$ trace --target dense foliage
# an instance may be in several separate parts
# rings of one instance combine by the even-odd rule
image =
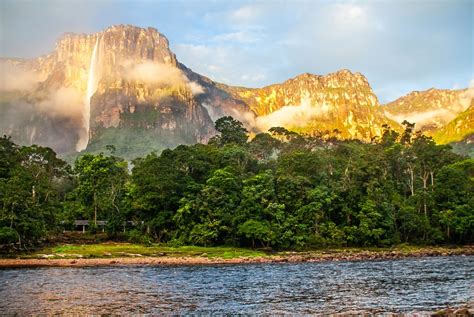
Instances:
[[[216,128],[220,133],[206,145],[200,144],[165,150],[159,155],[153,153],[133,161],[130,170],[127,162],[113,155],[113,146],[110,155],[85,154],[78,158],[72,168],[58,158],[51,149],[36,146],[19,147],[6,137],[0,138],[0,244],[27,244],[38,240],[48,232],[58,230],[75,219],[106,220],[106,232],[111,236],[123,235],[124,229],[132,240],[201,245],[229,245],[282,248],[300,248],[336,245],[363,246],[380,246],[401,243],[471,243],[474,237],[474,160],[451,153],[449,146],[436,145],[432,139],[414,132],[414,125],[405,121],[405,131],[400,135],[386,126],[382,138],[374,138],[371,143],[301,135],[278,127],[247,140],[247,132],[241,123],[228,116],[216,121]]]

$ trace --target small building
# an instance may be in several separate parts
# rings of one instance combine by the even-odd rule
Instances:
[[[83,233],[85,233],[86,229],[90,224],[90,223],[94,223],[93,221],[85,220],[74,220],[74,226],[75,230],[82,230]],[[102,232],[106,231],[105,230],[106,221],[96,221],[97,227],[98,227],[102,229]]]

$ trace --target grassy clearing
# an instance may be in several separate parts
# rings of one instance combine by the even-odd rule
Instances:
[[[240,248],[228,247],[204,247],[190,246],[174,247],[159,245],[144,246],[136,244],[124,243],[101,243],[99,244],[69,245],[61,245],[44,249],[27,256],[27,258],[75,258],[79,257],[86,258],[103,258],[148,256],[157,257],[163,256],[172,257],[196,257],[198,256],[212,258],[220,258],[227,259],[243,257],[262,257],[268,255],[263,251]]]

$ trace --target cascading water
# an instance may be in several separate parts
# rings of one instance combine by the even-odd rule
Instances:
[[[76,146],[76,150],[80,151],[84,150],[87,146],[89,139],[90,121],[90,117],[91,99],[93,95],[97,89],[99,79],[97,75],[97,70],[98,50],[100,38],[98,37],[95,44],[92,55],[90,63],[87,85],[85,100],[84,119],[84,127],[85,131],[79,140]]]

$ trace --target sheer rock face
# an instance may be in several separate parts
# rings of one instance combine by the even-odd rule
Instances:
[[[27,66],[31,67],[45,79],[45,85],[52,86],[71,86],[86,91],[92,55],[97,42],[99,46],[98,63],[101,73],[111,77],[120,78],[121,72],[125,63],[129,61],[137,62],[144,61],[151,61],[176,66],[176,57],[169,49],[169,41],[154,28],[144,29],[130,26],[120,25],[111,27],[101,32],[93,34],[82,34],[66,33],[57,43],[54,52],[48,55],[29,62]]]
[[[416,123],[417,128],[429,134],[433,134],[437,130],[443,127],[456,118],[456,116],[466,110],[470,105],[472,98],[472,91],[467,89],[461,90],[439,90],[434,88],[424,91],[414,91],[405,96],[401,97],[396,100],[385,105],[384,109],[387,116],[400,123],[406,120],[412,123]]]
[[[48,94],[64,88],[72,89],[81,96],[82,118],[75,118],[77,123],[56,135],[55,130],[33,127],[28,130],[47,130],[51,134],[50,138],[61,140],[66,133],[69,139],[68,146],[57,148],[60,152],[72,152],[88,122],[89,144],[95,144],[96,149],[121,139],[120,134],[143,129],[150,130],[148,134],[157,144],[142,144],[150,150],[159,150],[165,146],[172,146],[182,143],[206,142],[214,133],[213,123],[204,107],[197,100],[190,89],[189,82],[179,67],[175,56],[169,49],[168,40],[154,28],[145,29],[121,25],[111,27],[101,32],[89,35],[81,34],[66,34],[57,42],[56,49],[51,54],[35,59],[24,60],[18,59],[3,60],[4,62],[35,74],[39,83],[30,91],[21,93],[24,102],[25,95],[31,104],[38,104],[49,98]],[[45,144],[43,138],[38,138],[39,134],[30,132],[28,136],[19,137],[23,132],[6,131],[14,135],[23,143],[36,143]],[[50,117],[55,121],[55,116],[42,110],[31,114],[36,118],[26,121],[50,124],[39,118]],[[88,104],[88,93],[92,93],[90,99],[90,119],[84,109]],[[95,62],[94,75],[90,64]],[[21,98],[10,102],[18,104]],[[163,78],[155,78],[163,72]],[[94,87],[87,89],[93,81]],[[95,61],[92,60],[96,48]],[[163,143],[161,138],[168,138]],[[70,107],[64,103],[63,108]]]
[[[343,70],[323,76],[306,73],[285,81],[284,83],[272,85],[262,88],[253,89],[237,87],[222,86],[236,98],[244,100],[256,114],[260,116],[269,114],[285,106],[293,106],[300,105],[303,98],[310,96],[312,103],[319,104],[325,103],[335,106],[350,106],[357,105],[372,107],[379,106],[377,98],[371,89],[365,77],[359,73],[352,73],[347,70]]]

